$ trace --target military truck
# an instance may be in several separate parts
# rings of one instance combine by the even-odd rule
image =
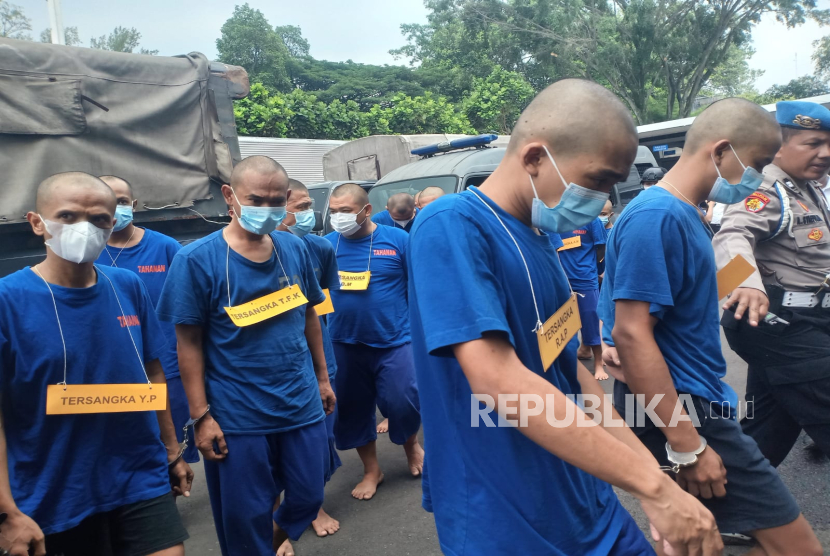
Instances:
[[[54,173],[79,170],[95,175],[116,175],[129,181],[139,202],[134,222],[187,242],[216,230],[227,219],[227,208],[219,188],[229,181],[233,165],[241,160],[232,105],[233,100],[245,98],[249,92],[248,76],[244,69],[211,61],[199,53],[168,57],[113,52],[0,38],[0,170],[3,176],[0,188],[0,276],[40,261],[45,255],[42,239],[33,235],[25,215],[34,209],[37,184]]]

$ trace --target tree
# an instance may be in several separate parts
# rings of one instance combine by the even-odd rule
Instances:
[[[496,66],[487,78],[474,78],[472,88],[468,96],[464,100],[462,107],[472,126],[482,133],[493,131],[503,134],[510,134],[514,125],[523,110],[535,95],[534,89],[521,74],[504,70],[501,66]]]
[[[764,70],[757,70],[749,68],[748,61],[756,51],[748,46],[740,47],[732,45],[722,64],[713,70],[705,88],[708,93],[730,97],[756,94],[754,86],[756,80],[764,74]]]
[[[767,90],[763,96],[766,103],[770,103],[782,100],[802,99],[826,94],[830,91],[830,87],[827,82],[815,76],[802,76],[789,82],[785,85],[774,85]]]
[[[275,31],[285,45],[290,56],[294,58],[305,58],[310,56],[310,43],[303,37],[301,28],[299,26],[285,25],[285,26],[276,26]]]
[[[220,62],[241,66],[247,70],[252,82],[260,82],[273,89],[286,91],[292,88],[286,69],[286,62],[289,56],[287,48],[280,36],[269,23],[262,12],[252,8],[247,3],[241,6],[235,6],[233,15],[224,24],[221,29],[222,36],[216,42]]]
[[[812,58],[817,76],[825,81],[830,80],[830,37],[824,37],[818,41],[814,41],[813,45],[815,49]]]
[[[11,4],[4,0],[0,0],[0,37],[24,40],[31,40],[31,36],[24,32],[31,30],[31,20],[25,15],[20,6]]]
[[[65,44],[68,46],[81,46],[82,42],[79,35],[78,28],[73,26],[64,28]],[[40,33],[40,42],[45,43],[52,43],[51,28],[48,28]]]
[[[90,48],[117,52],[132,53],[139,45],[141,37],[141,33],[135,28],[127,28],[118,26],[108,35],[103,35],[97,39],[93,37],[90,41]],[[154,55],[158,54],[159,50],[148,50],[140,47],[139,54]]]

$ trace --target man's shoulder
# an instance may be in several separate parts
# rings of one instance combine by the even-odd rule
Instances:
[[[26,301],[16,296],[21,292],[29,291],[33,288],[43,284],[43,280],[35,274],[31,267],[26,267],[0,279],[0,297],[10,300]]]
[[[168,247],[173,247],[177,250],[181,248],[181,244],[175,239],[160,232],[146,228],[144,229],[145,235],[142,241],[145,240],[152,244]]]
[[[302,237],[302,241],[306,243],[309,247],[321,252],[329,251],[333,252],[334,248],[330,240],[324,237],[313,234],[308,234]]]
[[[188,258],[199,258],[208,256],[216,247],[217,242],[221,240],[222,230],[219,230],[204,237],[194,241],[182,247],[177,253],[177,257]]]

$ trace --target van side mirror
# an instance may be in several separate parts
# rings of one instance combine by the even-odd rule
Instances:
[[[319,232],[323,231],[324,227],[324,220],[321,211],[314,211],[315,219],[315,224],[313,230],[315,232]]]

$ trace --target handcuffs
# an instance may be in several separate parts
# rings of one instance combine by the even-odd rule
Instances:
[[[195,428],[195,425],[205,417],[210,411],[210,407],[209,403],[206,409],[200,417],[189,419],[183,427],[183,441],[179,445],[179,449],[177,457],[172,462],[168,463],[168,472],[172,471],[172,468],[182,459],[185,452],[188,447],[188,428]],[[0,556],[3,556],[1,552]]]
[[[707,448],[707,442],[705,438],[701,436],[701,444],[699,448],[692,452],[677,452],[673,450],[668,442],[666,444],[667,458],[672,465],[666,466],[660,466],[660,470],[670,472],[677,474],[681,469],[691,467],[698,463],[698,456]]]

